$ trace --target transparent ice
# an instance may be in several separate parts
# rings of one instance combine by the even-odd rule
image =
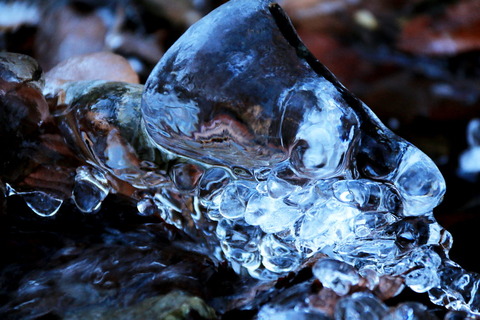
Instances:
[[[387,320],[400,320],[404,319],[419,320],[437,320],[438,318],[433,313],[429,312],[425,306],[419,303],[413,302],[406,302],[408,303],[403,303],[390,310],[387,315],[382,319]]]
[[[323,312],[309,308],[309,300],[304,298],[304,293],[309,291],[308,284],[302,283],[285,290],[274,298],[274,300],[264,305],[258,312],[258,320],[296,319],[303,320],[332,320],[330,316]]]
[[[30,209],[37,214],[44,217],[49,217],[55,215],[62,205],[63,201],[45,192],[41,191],[33,191],[29,192],[15,192],[13,193],[22,196],[24,200]]]
[[[434,219],[432,211],[441,201],[445,192],[445,181],[433,161],[417,148],[389,131],[366,106],[352,95],[322,66],[308,53],[279,7],[269,1],[238,0],[227,3],[190,28],[168,51],[153,71],[146,84],[142,99],[142,113],[146,131],[155,145],[165,152],[191,161],[210,170],[224,170],[221,182],[215,176],[212,181],[216,186],[205,193],[205,187],[198,188],[194,198],[200,193],[201,210],[213,223],[217,222],[216,235],[226,259],[243,268],[254,277],[268,279],[297,270],[305,260],[321,252],[331,259],[319,260],[313,269],[314,274],[323,284],[343,296],[362,279],[374,287],[380,275],[400,276],[411,289],[418,292],[429,292],[434,302],[448,304],[452,308],[479,312],[479,305],[466,297],[477,292],[476,286],[466,289],[442,275],[442,265],[454,263],[447,259],[452,237]],[[369,297],[360,297],[350,301],[346,312],[354,312],[356,303],[369,305]],[[377,310],[379,320],[386,311],[372,302],[371,308]],[[456,305],[442,302],[452,295]],[[393,319],[398,318],[402,308],[389,315]],[[418,308],[414,306],[403,306],[414,314]],[[208,185],[204,176],[200,184]]]
[[[368,293],[359,292],[343,298],[337,303],[335,313],[335,320],[348,320],[346,319],[357,320],[365,319],[374,320],[382,320],[387,311],[386,305],[372,294]]]
[[[72,192],[72,199],[76,205],[82,212],[91,213],[99,209],[103,201],[109,193],[109,186],[107,180],[103,174],[103,173],[93,168],[84,166],[77,168],[75,179],[75,183]]]
[[[402,319],[406,313],[419,318],[427,312],[418,305],[403,305],[389,311],[381,301],[368,292],[348,293],[360,283],[371,289],[379,285],[383,276],[399,277],[414,291],[428,294],[431,300],[450,309],[480,314],[480,276],[466,271],[448,258],[452,240],[450,234],[434,220],[433,211],[445,194],[445,182],[437,167],[424,153],[386,128],[366,105],[355,97],[322,65],[312,56],[298,38],[288,19],[278,5],[268,0],[235,0],[225,4],[194,25],[168,50],[150,75],[145,86],[99,81],[68,83],[59,90],[57,105],[50,111],[81,166],[75,171],[71,197],[80,210],[86,213],[95,212],[109,193],[118,193],[135,201],[140,215],[156,215],[190,235],[219,260],[226,259],[238,273],[262,280],[273,280],[299,270],[310,258],[319,260],[313,266],[313,275],[340,298],[336,308],[336,319],[362,319],[363,310],[370,310],[371,319]],[[293,304],[267,304],[259,311],[259,319],[324,319],[303,300],[287,297]],[[50,216],[56,213],[63,200],[44,190],[17,191],[38,215]],[[474,133],[479,123],[471,124],[472,146],[478,142]]]
[[[348,294],[352,286],[358,285],[361,279],[357,271],[353,266],[335,259],[320,259],[315,265],[312,271],[316,278],[326,287],[331,289],[341,296]]]

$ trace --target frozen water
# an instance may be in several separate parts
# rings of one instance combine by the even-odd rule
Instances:
[[[30,192],[17,193],[22,196],[27,205],[37,214],[44,217],[49,217],[55,215],[60,208],[63,202],[63,200],[57,198],[45,192],[39,191],[34,191]]]
[[[419,303],[415,302],[406,302],[408,303],[403,303],[391,309],[386,316],[381,319],[388,320],[402,320],[406,319],[413,320],[437,320],[438,318],[432,313],[423,305]]]
[[[395,268],[396,269],[395,273],[405,275],[405,282],[413,291],[420,292],[426,292],[429,290],[438,286],[440,280],[437,271],[441,263],[441,259],[438,254],[425,248],[418,248],[409,253],[408,257],[402,260]]]
[[[300,263],[301,254],[297,251],[295,247],[290,246],[287,242],[283,241],[271,233],[263,237],[259,246],[262,257],[262,264],[268,270],[277,273],[287,272],[296,270]]]
[[[147,132],[159,148],[210,167],[221,167],[227,172],[218,187],[198,189],[208,217],[219,221],[216,234],[227,258],[246,267],[253,276],[270,279],[273,273],[281,274],[295,269],[306,258],[319,251],[352,264],[362,274],[368,274],[373,287],[376,274],[386,274],[404,277],[407,285],[414,291],[431,293],[433,300],[453,308],[474,310],[472,301],[454,295],[466,294],[437,271],[451,246],[451,236],[435,222],[431,212],[442,200],[445,190],[445,182],[432,160],[419,150],[384,127],[368,108],[345,90],[330,73],[315,61],[290,29],[289,23],[269,1],[238,0],[225,5],[195,25],[166,53],[146,83],[142,106]],[[252,263],[240,254],[231,254],[230,244],[224,240],[232,223],[251,227],[259,238],[258,250],[262,263]],[[334,271],[321,273],[320,261],[314,272],[325,285],[332,287],[335,282],[342,283]],[[335,289],[343,295],[357,280],[346,281]],[[207,186],[209,180],[203,177],[200,185]],[[447,301],[450,295],[454,296],[455,305]],[[435,247],[444,252],[443,258],[437,253]],[[253,24],[258,32],[249,34]],[[190,116],[183,116],[182,105]],[[221,34],[214,30],[227,30]],[[401,314],[400,309],[391,314]]]
[[[235,262],[249,269],[254,269],[258,268],[261,262],[258,244],[261,238],[261,233],[259,229],[240,221],[232,221],[228,219],[222,219],[217,226],[216,233],[222,244],[222,249],[226,256],[230,258]]]
[[[290,228],[301,215],[296,209],[289,206],[281,199],[272,198],[265,194],[261,194],[257,192],[249,199],[245,214],[245,221],[252,225],[257,225],[266,233],[276,233]]]
[[[359,284],[361,278],[355,268],[347,263],[332,259],[325,258],[318,261],[313,268],[313,273],[321,282],[324,286],[331,289],[341,296],[347,295],[352,287]]]
[[[0,191],[4,197],[17,195],[22,197],[25,202],[30,209],[35,213],[40,216],[45,217],[50,217],[55,215],[58,212],[64,200],[56,196],[51,193],[43,191],[17,191],[8,184],[4,187],[6,188],[1,188]]]
[[[95,169],[95,168],[83,166],[78,168],[75,178],[75,183],[72,192],[72,198],[77,207],[83,212],[90,213],[97,211],[100,207],[103,201],[109,193],[109,185],[103,173]]]
[[[403,213],[405,216],[426,214],[436,207],[443,198],[445,190],[445,182],[441,174],[436,167],[432,160],[423,153],[413,146],[409,146],[403,156],[396,175],[393,181],[403,199],[404,209]]]
[[[88,163],[92,163],[99,170],[139,189],[154,188],[166,181],[165,173],[159,166],[163,165],[161,152],[153,148],[147,137],[143,133],[140,109],[141,95],[143,90],[142,86],[118,82],[96,81],[79,81],[65,84],[59,94],[59,104],[68,106],[59,110],[55,110],[55,116],[64,137],[80,158]]]
[[[363,280],[373,289],[381,275],[401,276],[413,291],[428,293],[432,301],[454,309],[480,313],[479,276],[464,270],[447,258],[452,238],[434,219],[432,211],[441,201],[445,192],[445,181],[433,161],[417,148],[388,130],[368,107],[346,90],[325,67],[312,56],[298,38],[292,26],[278,5],[268,0],[238,0],[228,2],[191,27],[165,54],[148,79],[145,87],[100,81],[71,83],[62,88],[63,93],[57,97],[62,108],[51,110],[60,129],[82,165],[77,169],[71,198],[82,212],[95,212],[109,192],[117,192],[135,199],[140,215],[156,215],[193,236],[215,252],[220,251],[239,273],[247,272],[256,278],[270,280],[296,270],[317,253],[324,253],[331,258],[319,260],[313,268],[314,275],[328,288],[343,296]],[[368,293],[356,293],[342,299],[337,306],[338,319],[360,319],[365,310],[370,310],[371,319],[382,319],[387,307]],[[62,201],[41,190],[21,194],[36,213],[46,216],[54,215]],[[298,302],[295,310],[277,310],[278,317],[323,318],[305,307],[305,301]],[[388,314],[393,320],[407,313],[415,315],[423,312],[417,305],[404,305]],[[473,149],[478,145],[478,123],[474,121],[469,128],[469,140]],[[271,319],[273,313],[266,305],[260,312],[259,319]]]
[[[382,320],[388,309],[386,305],[380,300],[370,293],[358,292],[343,298],[337,303],[335,313],[335,320]]]
[[[222,193],[220,203],[219,210],[223,217],[229,219],[242,218],[245,214],[247,203],[251,197],[253,193],[252,187],[245,184],[235,182],[230,184],[225,187]]]
[[[324,285],[344,296],[365,275],[363,281],[373,288],[381,275],[400,276],[413,291],[429,293],[433,301],[455,309],[478,310],[470,296],[476,296],[476,284],[464,290],[445,274],[443,264],[449,264],[448,255],[452,237],[434,220],[432,212],[442,199],[445,192],[445,181],[433,161],[417,148],[389,131],[365,105],[346,90],[308,51],[297,37],[289,21],[278,6],[268,1],[237,0],[227,3],[194,25],[169,49],[147,80],[142,100],[142,111],[146,132],[159,149],[208,168],[193,196],[198,197],[207,218],[213,223],[218,222],[215,234],[226,257],[233,264],[245,267],[252,276],[262,279],[271,279],[296,269],[308,258],[319,252],[338,260],[321,260],[314,266],[314,273]],[[372,302],[374,298],[360,295],[338,304],[348,319],[359,318],[363,304],[375,310],[371,319],[381,319],[386,310],[379,302]],[[401,308],[391,313],[392,319],[405,312]],[[416,306],[402,306],[415,314]],[[237,244],[248,246],[248,251]]]
[[[308,285],[305,283],[301,283],[285,290],[276,296],[273,300],[261,307],[257,315],[258,320],[275,320],[279,319],[286,320],[292,319],[307,320],[331,320],[332,318],[326,314],[313,309],[308,306],[304,293],[309,291]]]

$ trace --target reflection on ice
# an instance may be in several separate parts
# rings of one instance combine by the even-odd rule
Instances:
[[[258,1],[239,0],[226,4],[190,28],[163,57],[148,79],[142,98],[142,113],[147,133],[160,149],[208,168],[224,168],[230,177],[219,183],[215,176],[208,196],[200,195],[201,210],[213,223],[217,222],[216,235],[225,256],[237,268],[244,268],[254,277],[269,279],[296,270],[306,259],[320,252],[343,261],[331,260],[332,267],[327,269],[327,260],[317,262],[313,272],[327,287],[330,280],[340,294],[346,294],[359,280],[357,273],[401,276],[411,289],[418,292],[437,292],[441,296],[449,296],[458,290],[436,270],[447,262],[452,237],[434,221],[432,211],[442,199],[445,191],[445,181],[433,161],[417,148],[390,132],[365,105],[348,92],[331,74],[312,57],[298,39],[289,22],[277,5],[266,0]],[[478,312],[480,305],[466,300],[453,308]],[[350,298],[359,300],[358,305],[369,304],[368,297]],[[404,312],[400,308],[389,316],[394,319]],[[415,314],[418,306],[402,306]],[[386,308],[378,306],[379,313],[386,313]],[[208,181],[205,175],[202,179],[203,186]],[[354,307],[348,307],[346,312],[353,312]]]
[[[275,5],[266,0],[258,2],[242,0],[227,4],[199,22],[180,38],[164,56],[148,79],[142,99],[142,113],[147,133],[160,148],[206,167],[221,167],[231,174],[230,180],[212,189],[208,202],[200,201],[206,216],[218,222],[217,235],[227,259],[244,267],[253,275],[267,277],[295,270],[308,257],[319,251],[349,262],[361,270],[367,267],[384,274],[415,248],[440,244],[428,241],[429,224],[435,223],[430,212],[441,200],[445,191],[445,182],[433,162],[418,149],[390,132],[365,106],[341,86],[327,70],[319,66],[296,39],[290,24]],[[240,246],[230,241],[228,228],[242,239]],[[428,217],[428,223],[414,222],[412,216]],[[217,33],[227,22],[237,27]],[[233,52],[241,52],[246,56],[240,61]],[[253,25],[245,21],[254,21],[255,33],[249,32]],[[243,245],[257,242],[258,248]],[[402,274],[397,270],[391,270],[391,274]],[[192,40],[203,36],[203,41]]]
[[[238,273],[262,280],[276,279],[300,268],[314,258],[313,275],[339,298],[336,311],[340,318],[358,315],[367,307],[380,319],[401,319],[403,314],[425,314],[421,306],[410,304],[388,311],[379,299],[366,292],[349,295],[356,286],[378,288],[390,275],[401,279],[387,295],[392,297],[404,284],[417,292],[428,292],[432,301],[453,309],[480,313],[479,275],[468,273],[448,258],[452,237],[435,221],[432,211],[440,202],[445,192],[445,181],[433,161],[417,148],[388,130],[366,106],[349,92],[304,47],[280,7],[268,0],[235,0],[227,3],[194,25],[169,50],[154,69],[145,86],[101,81],[66,83],[58,89],[49,113],[40,109],[36,130],[49,121],[56,124],[70,151],[61,154],[75,159],[75,169],[65,169],[59,160],[56,168],[71,176],[71,186],[64,187],[82,213],[95,212],[109,193],[120,193],[135,202],[140,215],[156,215],[190,235],[216,259],[227,259]],[[28,185],[18,192],[39,215],[52,216],[67,197],[55,197],[55,184],[28,189]],[[294,301],[295,311],[276,308],[273,303],[260,309],[259,319],[286,317],[321,318],[306,300]],[[7,73],[8,86],[18,86],[17,79]],[[46,137],[39,145],[51,143]]]

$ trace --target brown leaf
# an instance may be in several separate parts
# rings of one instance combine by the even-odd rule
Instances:
[[[398,48],[409,53],[425,55],[453,55],[468,51],[480,49],[480,1],[470,0],[463,1],[448,8],[441,16],[437,18],[431,15],[422,15],[412,19],[405,24],[397,44]]]

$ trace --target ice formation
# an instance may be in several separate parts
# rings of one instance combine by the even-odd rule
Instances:
[[[330,72],[313,57],[299,39],[288,19],[278,5],[268,0],[235,0],[225,4],[192,26],[167,52],[152,72],[145,86],[97,81],[65,84],[57,97],[58,105],[50,112],[81,165],[75,171],[71,197],[82,212],[95,212],[110,191],[132,197],[141,215],[157,214],[169,223],[204,241],[203,245],[219,258],[226,258],[237,272],[263,280],[271,280],[301,268],[312,257],[323,254],[330,258],[319,259],[313,268],[314,275],[328,288],[345,298],[338,303],[338,315],[367,306],[383,317],[386,309],[366,293],[345,296],[362,281],[367,281],[373,289],[382,275],[400,276],[411,289],[417,292],[427,292],[433,302],[454,310],[465,310],[480,315],[480,276],[465,271],[447,257],[452,241],[448,232],[435,221],[432,211],[441,201],[445,191],[445,181],[434,163],[421,151],[386,128],[369,108],[342,86]],[[42,190],[15,190],[9,185],[10,194],[21,194],[38,214],[46,216],[55,214],[65,197]],[[400,319],[402,312],[422,312],[418,306],[407,305],[392,312],[391,319]],[[268,319],[272,312],[267,304],[259,314],[259,319]],[[307,305],[300,311],[307,319],[312,312]],[[286,310],[282,316],[287,318],[297,311]]]
[[[359,277],[357,273],[374,272],[381,275],[395,275],[404,277],[406,285],[416,292],[429,292],[432,301],[456,309],[480,312],[480,305],[476,298],[478,281],[476,275],[467,273],[447,258],[452,238],[434,219],[432,211],[441,201],[445,191],[445,181],[433,161],[417,148],[389,131],[367,107],[344,88],[308,51],[298,38],[288,19],[278,5],[266,0],[258,1],[239,0],[229,2],[194,25],[171,47],[153,71],[145,86],[142,103],[142,112],[147,133],[159,149],[196,164],[206,170],[193,194],[208,219],[217,222],[215,234],[227,259],[239,270],[246,269],[254,278],[271,279],[297,269],[311,256],[320,252],[338,260],[334,262],[318,261],[313,271],[325,286],[330,283],[328,278],[336,274],[332,284],[338,294],[345,294]],[[339,261],[347,262],[349,267],[338,267]],[[209,184],[216,185],[207,192],[203,192]]]
[[[447,251],[450,245],[448,234],[433,219],[432,210],[441,200],[445,191],[444,179],[431,159],[415,147],[389,131],[368,108],[336,81],[333,75],[315,60],[297,38],[289,22],[278,6],[268,1],[251,1],[239,0],[227,4],[192,27],[175,43],[158,64],[147,81],[143,96],[142,111],[147,132],[158,147],[166,152],[198,163],[207,170],[199,185],[210,182],[209,172],[223,170],[230,180],[198,199],[208,217],[218,222],[216,232],[224,253],[232,262],[244,267],[255,277],[266,278],[297,269],[306,258],[318,251],[351,262],[358,268],[372,268],[381,273],[399,273],[409,271],[410,265],[397,272],[398,264],[414,252],[436,245]]]

